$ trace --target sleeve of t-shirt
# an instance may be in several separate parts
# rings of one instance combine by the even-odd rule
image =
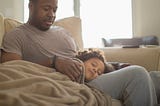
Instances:
[[[22,55],[21,51],[23,50],[21,50],[22,44],[21,35],[23,34],[22,31],[18,30],[14,29],[16,30],[13,30],[5,34],[2,42],[2,49],[6,52],[15,53],[21,56]]]

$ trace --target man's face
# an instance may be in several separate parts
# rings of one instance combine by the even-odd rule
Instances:
[[[31,2],[29,6],[30,10],[30,12],[29,23],[41,30],[48,30],[55,20],[57,7],[58,0],[39,0],[35,3],[33,3]]]

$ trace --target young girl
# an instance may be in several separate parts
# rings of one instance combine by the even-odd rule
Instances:
[[[84,64],[85,72],[85,80],[86,82],[90,81],[94,79],[100,75],[104,73],[106,65],[105,62],[106,62],[103,51],[102,51],[98,49],[90,49],[82,51],[81,52],[80,50],[76,56],[76,58],[80,59]]]

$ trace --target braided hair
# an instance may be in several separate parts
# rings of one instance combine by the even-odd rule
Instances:
[[[100,59],[104,64],[105,62],[104,52],[102,50],[90,48],[87,50],[81,51],[80,50],[76,56],[76,58],[77,58],[84,62],[91,58],[96,58]]]

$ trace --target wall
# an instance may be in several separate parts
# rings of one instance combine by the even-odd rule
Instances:
[[[133,28],[133,32],[134,36],[142,36],[155,35],[159,37],[160,39],[160,0],[133,0],[133,24],[134,22]]]
[[[159,37],[160,39],[160,0],[132,0],[133,4],[132,6],[133,8],[133,35],[136,36],[142,36],[155,35]],[[14,18],[23,21],[23,0],[0,0],[0,11],[4,16]]]
[[[16,19],[22,21],[23,21],[23,0],[0,0],[0,14],[1,12],[4,16]]]

